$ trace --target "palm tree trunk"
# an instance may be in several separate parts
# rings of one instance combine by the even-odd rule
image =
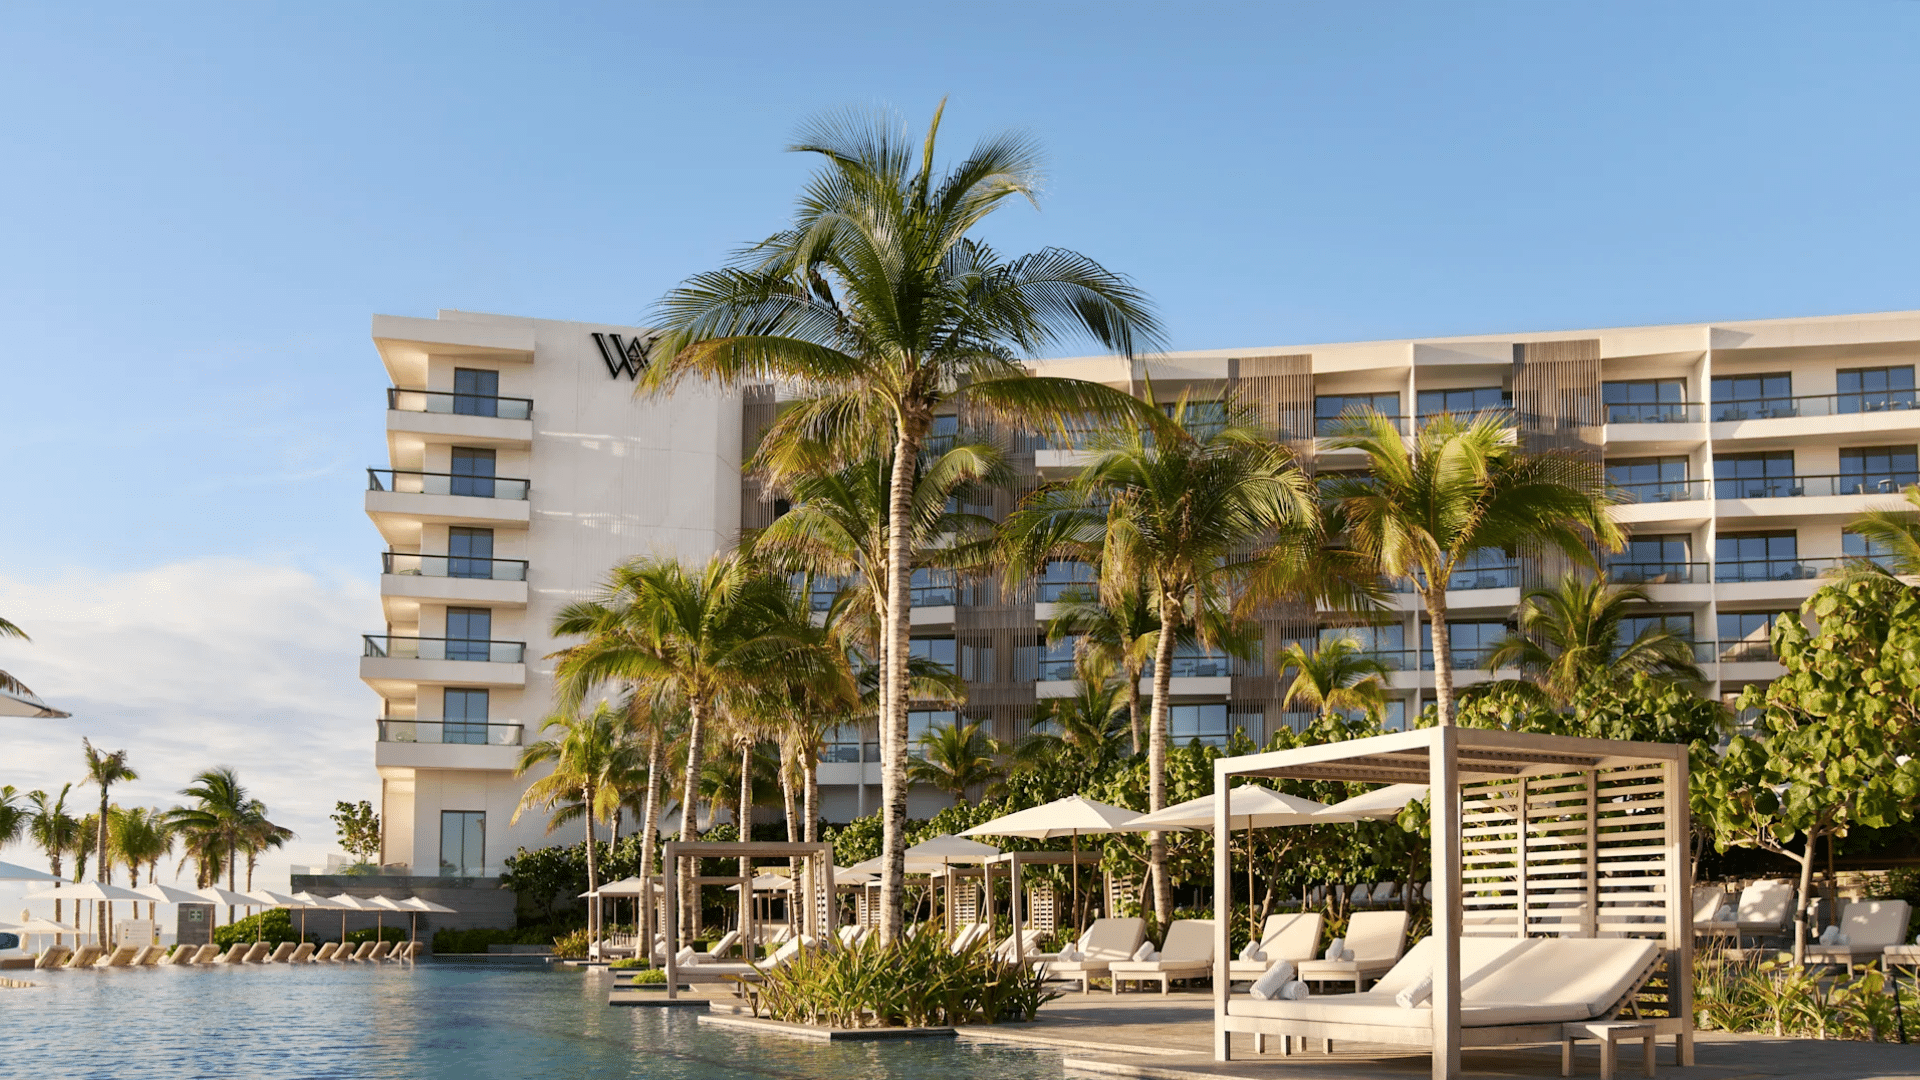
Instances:
[[[108,881],[108,867],[107,863],[109,796],[110,783],[103,778],[101,782],[101,797],[97,833],[97,849],[96,872],[97,878],[104,886]],[[103,946],[107,941],[111,902],[96,905],[99,934],[97,939]]]
[[[56,879],[62,878],[62,867],[57,848],[49,848],[49,855],[50,871]],[[62,913],[62,903],[61,899],[55,899],[53,921],[60,922]],[[60,943],[60,936],[56,934],[56,944]]]
[[[1140,717],[1140,697],[1138,685],[1141,672],[1123,666],[1122,670],[1128,681],[1127,689],[1130,727],[1131,753],[1136,756],[1141,752],[1142,731]]]
[[[883,853],[880,926],[883,945],[899,939],[903,925],[905,832],[909,786],[907,774],[907,664],[910,631],[911,501],[918,446],[909,418],[901,416],[889,483],[886,583],[887,602],[884,616],[880,729],[882,746]]]
[[[783,813],[787,843],[799,843],[796,797],[793,782],[793,770],[796,764],[793,748],[795,741],[790,736],[781,740],[781,757],[779,775],[783,804]],[[797,883],[801,880],[802,858],[793,855],[789,860],[789,878]],[[811,933],[811,902],[800,910],[801,933]],[[802,894],[797,888],[790,896],[797,901]]]
[[[639,874],[642,884],[642,912],[638,920],[641,940],[640,946],[651,963],[653,931],[652,918],[656,906],[651,889],[661,772],[664,765],[664,744],[667,736],[664,730],[658,730],[649,739],[646,797],[639,848]]]
[[[688,695],[689,721],[687,755],[683,781],[682,808],[681,843],[691,843],[696,835],[698,776],[704,750],[704,702],[696,695]],[[679,920],[680,941],[669,943],[669,949],[691,943],[693,927],[688,924],[696,918],[698,888],[681,875],[681,894],[679,901],[683,912],[689,913],[687,918]]]
[[[1428,609],[1435,667],[1435,698],[1439,726],[1453,726],[1453,693],[1452,660],[1444,593],[1437,590],[1428,590],[1421,595]]]
[[[1165,774],[1169,746],[1168,731],[1170,711],[1171,670],[1177,627],[1178,606],[1170,596],[1161,597],[1161,632],[1157,642],[1153,679],[1153,694],[1148,735],[1149,781],[1149,813],[1165,807]],[[1150,843],[1149,864],[1153,880],[1153,899],[1155,914],[1160,926],[1166,927],[1172,911],[1171,884],[1167,874],[1167,846],[1164,832],[1149,833]]]
[[[586,833],[585,848],[589,892],[598,891],[594,825],[594,788],[592,784],[582,785],[583,815]],[[600,899],[596,896],[589,898],[591,902],[588,914],[589,942],[599,941],[599,921]]]
[[[737,839],[743,843],[751,841],[751,820],[753,808],[751,766],[752,760],[753,742],[750,737],[742,740],[740,754],[739,809],[736,815]],[[740,925],[744,931],[749,920],[753,898],[751,857],[742,857],[739,861],[739,876],[747,880],[741,889]]]
[[[237,859],[237,840],[229,836],[227,862],[228,891],[234,891]],[[228,925],[232,924],[234,920],[234,905],[228,904]]]

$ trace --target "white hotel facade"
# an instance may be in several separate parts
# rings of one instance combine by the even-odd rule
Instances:
[[[562,605],[591,594],[614,563],[644,553],[704,559],[779,511],[739,475],[743,449],[774,412],[771,396],[693,392],[652,403],[631,396],[639,329],[444,311],[435,319],[375,316],[372,337],[388,373],[388,464],[370,471],[366,508],[385,545],[381,586],[386,628],[365,638],[360,676],[380,698],[376,764],[382,780],[383,864],[408,875],[491,876],[518,847],[548,844],[543,814],[508,823],[526,781],[512,776],[515,758],[551,709],[551,618]],[[1800,604],[1846,555],[1870,554],[1844,526],[1865,509],[1899,504],[1900,489],[1920,479],[1920,409],[1915,390],[1920,311],[1881,314],[1173,353],[1134,363],[1111,357],[1047,361],[1040,368],[1157,395],[1235,393],[1322,473],[1356,466],[1317,440],[1342,412],[1368,406],[1411,428],[1432,412],[1510,409],[1524,444],[1563,447],[1598,457],[1625,500],[1613,511],[1631,539],[1611,564],[1615,579],[1644,581],[1652,598],[1644,614],[1690,637],[1713,692],[1726,696],[1780,674],[1765,645],[1770,621]],[[1070,649],[1045,647],[1040,628],[1055,597],[1081,573],[1064,565],[1016,595],[923,573],[915,583],[914,648],[956,666],[971,688],[966,706],[915,709],[915,728],[978,717],[1001,739],[1023,735],[1036,700],[1069,691]],[[1193,654],[1175,659],[1173,736],[1221,741],[1236,727],[1259,740],[1297,720],[1279,706],[1281,683],[1260,663]],[[1401,593],[1384,620],[1355,628],[1323,613],[1278,608],[1261,617],[1269,642],[1356,634],[1392,668],[1393,724],[1430,702],[1434,679],[1417,602]],[[1552,571],[1490,552],[1450,584],[1451,637],[1460,668],[1502,634],[1523,590]],[[874,733],[844,731],[825,750],[820,776],[825,817],[844,821],[879,805]],[[1071,472],[1085,457],[1075,448],[1027,439],[1012,447],[1024,488]],[[932,813],[945,799],[916,791],[912,813]],[[1462,684],[1492,676],[1463,670]],[[1002,512],[1018,492],[995,496]]]

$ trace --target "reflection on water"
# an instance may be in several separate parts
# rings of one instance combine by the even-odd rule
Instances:
[[[0,990],[5,1075],[28,1077],[135,1077],[156,1080],[193,1077],[346,1078],[478,1080],[541,1077],[643,1077],[682,1080],[894,1078],[901,1080],[1007,1080],[1061,1076],[1058,1055],[946,1040],[812,1045],[698,1026],[694,1010],[606,1006],[609,976],[528,964],[440,961],[417,965],[171,968],[77,972],[10,972],[41,985],[28,990]]]

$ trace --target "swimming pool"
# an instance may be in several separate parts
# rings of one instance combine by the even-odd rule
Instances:
[[[841,1080],[852,1077],[898,1080],[1021,1080],[1062,1076],[1058,1054],[946,1039],[842,1044],[804,1044],[697,1025],[695,1010],[606,1006],[610,976],[522,963],[440,960],[413,966],[263,966],[6,973],[41,984],[29,990],[0,989],[0,1059],[10,1077],[183,1077],[516,1079],[638,1077],[680,1080]]]

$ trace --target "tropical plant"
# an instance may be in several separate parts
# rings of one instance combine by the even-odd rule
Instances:
[[[343,851],[363,862],[369,862],[378,858],[381,850],[381,829],[379,816],[368,801],[362,800],[357,803],[337,800],[334,812],[329,815],[336,827],[337,838]]]
[[[996,957],[986,941],[956,952],[941,933],[921,933],[890,944],[874,939],[853,948],[803,948],[790,962],[770,972],[759,982],[759,1002],[774,1020],[832,1027],[919,1027],[1031,1020],[1041,1005],[1061,995],[1044,988],[1044,973],[1039,966],[1026,968]]]
[[[1128,707],[1127,687],[1116,680],[1100,681],[1083,668],[1071,696],[1043,699],[1037,703],[1029,734],[1016,745],[1013,756],[1016,768],[1029,771],[1052,767],[1068,769],[1075,776],[1090,779],[1111,763],[1127,755],[1122,744],[1128,733],[1122,719]]]
[[[35,789],[26,795],[31,809],[26,831],[33,841],[48,857],[49,871],[57,878],[62,877],[62,854],[72,849],[83,837],[79,820],[66,811],[66,800],[72,784],[63,785],[56,797],[49,798],[45,791]],[[61,921],[61,901],[56,899],[54,905],[54,921]]]
[[[1453,723],[1454,693],[1446,593],[1456,568],[1473,553],[1486,549],[1533,551],[1554,548],[1576,562],[1592,564],[1591,544],[1613,551],[1620,543],[1620,531],[1607,515],[1598,465],[1565,451],[1524,452],[1505,420],[1490,414],[1462,420],[1448,413],[1426,419],[1409,443],[1393,419],[1370,412],[1353,418],[1329,443],[1333,448],[1360,450],[1369,462],[1366,475],[1329,477],[1322,486],[1332,512],[1329,531],[1338,531],[1385,576],[1410,581],[1426,612],[1431,630],[1438,721],[1443,727]]]
[[[961,166],[936,175],[937,113],[918,152],[893,118],[856,112],[827,116],[809,126],[792,149],[823,158],[788,228],[750,247],[725,269],[696,275],[662,299],[656,324],[662,331],[641,391],[661,394],[693,378],[731,386],[774,380],[797,391],[797,399],[766,433],[761,456],[776,476],[869,458],[875,445],[890,447],[886,566],[873,581],[885,583],[880,740],[888,841],[882,880],[882,937],[900,933],[904,874],[901,831],[906,820],[908,589],[917,556],[912,526],[912,477],[937,415],[957,405],[980,415],[1016,423],[1061,425],[1069,414],[1111,418],[1140,414],[1139,404],[1127,394],[1079,380],[1031,376],[1017,359],[1079,336],[1128,356],[1160,335],[1143,295],[1122,278],[1079,253],[1053,248],[1010,260],[967,234],[1006,200],[1035,197],[1040,174],[1037,149],[1025,135],[989,136]]]
[[[1156,651],[1160,624],[1156,606],[1143,591],[1117,582],[1106,599],[1075,589],[1067,590],[1056,603],[1053,616],[1046,628],[1050,646],[1071,638],[1075,641],[1076,666],[1083,669],[1082,680],[1104,681],[1117,675],[1127,711],[1131,753],[1141,753],[1143,745],[1138,686]]]
[[[509,822],[515,824],[526,810],[536,808],[550,811],[547,834],[574,820],[582,820],[585,826],[588,891],[598,889],[594,821],[607,820],[618,810],[620,795],[608,782],[609,773],[630,764],[636,753],[623,713],[603,702],[585,714],[560,713],[547,717],[541,729],[544,738],[523,748],[516,764],[515,776],[524,776],[540,765],[551,765],[550,771],[526,787]]]
[[[1077,559],[1099,567],[1102,596],[1112,604],[1136,588],[1148,595],[1162,628],[1156,642],[1148,741],[1150,811],[1163,808],[1173,658],[1181,630],[1191,628],[1202,646],[1222,646],[1226,628],[1221,616],[1261,600],[1285,598],[1347,602],[1358,590],[1340,553],[1324,550],[1312,489],[1287,450],[1250,425],[1234,402],[1207,403],[1201,409],[1182,397],[1158,431],[1116,429],[1094,440],[1092,461],[1072,480],[1042,489],[1024,501],[1004,523],[1003,562],[1015,581],[1033,575],[1055,558]],[[1164,920],[1173,908],[1162,833],[1151,835],[1154,911]]]
[[[138,888],[141,866],[149,867],[149,881],[159,860],[172,852],[174,845],[172,830],[163,811],[144,807],[123,808],[115,807],[108,817],[111,847],[117,858],[129,870],[129,887]],[[155,903],[150,900],[148,918],[153,919],[156,908]]]
[[[0,786],[0,847],[16,842],[22,837],[32,817],[32,811],[24,801],[27,797],[11,785]]]
[[[127,751],[123,749],[109,752],[94,749],[89,739],[83,737],[83,749],[89,781],[100,788],[100,808],[95,820],[97,831],[95,849],[97,857],[96,872],[99,882],[106,883],[109,878],[109,797],[111,784],[138,779],[138,775],[127,763]],[[96,905],[100,941],[108,940],[111,903]]]
[[[246,883],[248,891],[252,891],[252,879],[259,855],[267,851],[281,848],[296,836],[292,830],[267,820],[267,807],[258,800],[252,800],[247,807],[245,832],[242,845],[247,857]]]
[[[5,692],[31,696],[33,692],[17,679],[5,671],[0,669],[0,692]],[[12,637],[26,642],[31,640],[25,632],[15,624],[0,617],[0,638]]]
[[[168,819],[181,835],[188,851],[193,854],[199,867],[198,882],[203,887],[215,881],[221,867],[225,868],[228,890],[235,890],[239,849],[249,840],[258,803],[240,782],[234,769],[222,766],[199,772],[181,794],[195,801],[193,806],[176,808],[169,812]],[[228,922],[233,921],[233,906],[228,906]]]
[[[1516,668],[1558,703],[1568,703],[1581,688],[1597,683],[1617,683],[1641,672],[1660,679],[1700,682],[1702,675],[1693,660],[1691,641],[1660,623],[1649,624],[1629,639],[1624,630],[1637,608],[1650,600],[1645,587],[1635,584],[1613,584],[1604,577],[1574,573],[1563,576],[1555,585],[1527,591],[1517,613],[1517,631],[1494,645],[1482,665],[1489,670]]]
[[[1372,714],[1384,708],[1386,700],[1385,677],[1388,671],[1386,665],[1366,652],[1358,638],[1343,636],[1320,641],[1311,651],[1301,643],[1291,643],[1278,654],[1282,676],[1288,671],[1295,673],[1282,697],[1283,707],[1297,703],[1316,710],[1322,718],[1343,711],[1359,711]]]
[[[930,729],[921,736],[920,753],[909,763],[909,777],[913,782],[929,785],[959,800],[964,799],[968,790],[991,787],[1005,775],[997,760],[1004,750],[995,739],[982,734],[982,724],[978,722],[958,722]]]
[[[1884,553],[1872,561],[1862,560],[1867,568],[1877,569],[1882,558],[1898,573],[1910,575],[1920,574],[1920,515],[1908,511],[1920,508],[1920,486],[1909,486],[1903,491],[1910,510],[1886,508],[1871,510],[1849,522],[1848,529],[1866,540],[1868,544]]]

